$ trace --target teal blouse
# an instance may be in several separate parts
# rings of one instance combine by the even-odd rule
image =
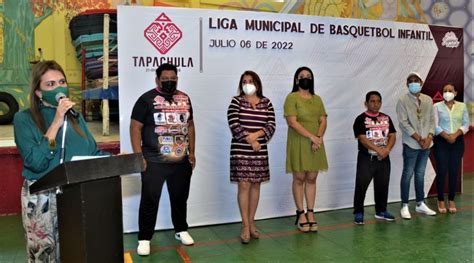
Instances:
[[[37,180],[59,165],[60,157],[60,150],[62,138],[62,127],[58,132],[56,138],[56,149],[49,149],[48,145],[48,141],[44,135],[35,124],[28,108],[15,114],[14,121],[14,135],[17,148],[23,160],[23,165],[22,176],[29,180]],[[86,124],[84,119],[81,114],[78,119],[79,126],[87,137],[83,137],[75,131],[69,120],[66,133],[65,150],[65,161],[70,161],[73,156],[85,156],[110,155],[110,153],[99,150],[95,141]],[[46,127],[50,126],[54,118],[56,112],[55,108],[46,107],[41,104],[40,111],[44,118]]]

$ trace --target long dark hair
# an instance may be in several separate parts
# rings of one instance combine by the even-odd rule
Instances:
[[[243,91],[242,87],[243,87],[242,83],[244,76],[246,76],[247,75],[252,77],[253,82],[256,87],[256,94],[259,98],[263,98],[262,83],[260,78],[257,73],[253,72],[255,71],[246,70],[241,76],[239,81],[238,90],[239,96],[244,96],[245,94]]]
[[[40,112],[39,107],[41,103],[40,98],[36,94],[36,90],[40,90],[40,86],[42,77],[47,71],[51,70],[55,70],[61,72],[65,79],[67,84],[66,74],[60,65],[56,61],[50,60],[52,61],[44,61],[40,62],[33,66],[32,72],[32,76],[30,86],[30,91],[29,95],[30,99],[30,106],[29,110],[32,116],[34,122],[41,132],[45,134],[47,130],[43,116]],[[80,136],[85,137],[85,133],[80,129],[78,122],[76,118],[70,118],[70,120],[74,129]]]
[[[299,85],[298,87],[297,81],[299,73],[304,70],[309,71],[311,74],[312,85],[310,89],[309,90],[310,94],[314,95],[314,75],[311,69],[305,66],[298,68],[295,73],[293,80],[293,85],[292,92],[295,92],[299,90]]]

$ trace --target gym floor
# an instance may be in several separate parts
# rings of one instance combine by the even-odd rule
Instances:
[[[458,210],[457,214],[447,214],[432,216],[415,214],[413,201],[410,208],[413,218],[409,220],[402,220],[399,215],[400,202],[389,204],[389,211],[397,217],[395,222],[378,221],[374,219],[374,206],[366,208],[365,225],[354,225],[352,209],[346,209],[317,213],[316,217],[321,229],[316,233],[300,233],[294,225],[294,217],[287,217],[256,221],[261,234],[260,239],[251,241],[248,245],[240,244],[240,224],[226,224],[192,228],[189,230],[196,242],[193,246],[182,246],[175,238],[172,230],[157,231],[151,243],[151,256],[143,257],[136,255],[137,233],[124,234],[125,262],[470,262],[474,261],[473,243],[474,173],[464,174],[464,193],[456,196]],[[20,215],[0,216],[0,262],[25,262],[26,256],[24,235]],[[431,208],[436,209],[436,198],[428,198],[427,203]]]

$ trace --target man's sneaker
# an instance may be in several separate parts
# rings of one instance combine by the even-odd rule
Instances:
[[[139,242],[138,240],[137,254],[141,256],[148,256],[150,253],[150,241],[148,240],[140,240]]]
[[[395,221],[395,217],[387,211],[383,212],[380,212],[375,214],[375,218],[380,220],[391,221]]]
[[[354,223],[358,225],[363,225],[364,223],[364,214],[359,212],[360,213],[356,213],[354,217]]]
[[[175,234],[175,237],[178,241],[179,239],[183,245],[192,245],[194,244],[194,240],[193,239],[187,231],[183,231]]]
[[[426,205],[424,202],[421,202],[421,204],[416,206],[416,209],[415,209],[417,213],[423,213],[427,215],[433,216],[436,215],[436,212],[432,210],[427,206]]]
[[[409,211],[408,205],[403,205],[400,211],[401,216],[403,219],[407,219],[407,220],[411,219],[411,215]]]

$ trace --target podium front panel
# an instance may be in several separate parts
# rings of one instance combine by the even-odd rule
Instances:
[[[58,204],[60,248],[60,256],[62,262],[123,262],[123,239],[122,218],[121,185],[120,177],[115,177],[67,186],[63,188],[63,193],[57,196]]]

